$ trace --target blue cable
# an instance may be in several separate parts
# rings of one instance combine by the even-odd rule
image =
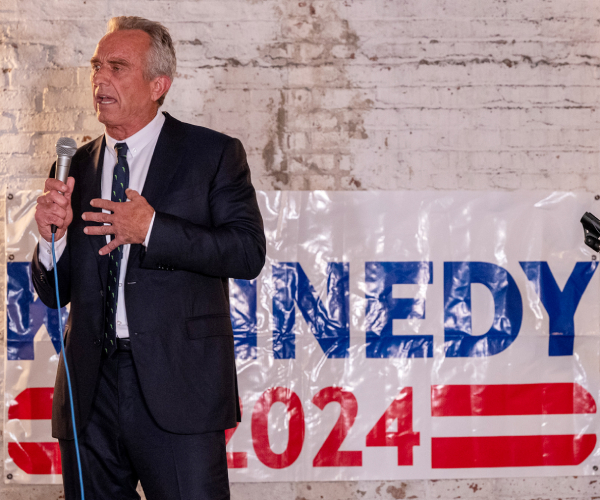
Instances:
[[[77,460],[80,486],[81,490],[81,500],[85,500],[81,461],[76,427],[72,388],[66,355],[63,334],[63,330],[61,309],[59,292],[57,270],[57,264],[55,254],[55,234],[52,232],[52,255],[54,270],[55,285],[58,313],[58,317],[61,348],[63,354],[63,358],[67,379],[70,402],[72,422]]]

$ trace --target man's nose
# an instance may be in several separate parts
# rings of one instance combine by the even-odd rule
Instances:
[[[99,69],[92,73],[92,82],[94,85],[107,84],[110,80],[110,71],[104,66],[101,65]]]

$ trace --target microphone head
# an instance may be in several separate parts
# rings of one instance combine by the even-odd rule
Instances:
[[[67,156],[68,158],[72,158],[76,152],[77,148],[76,141],[71,138],[66,137],[62,137],[57,140],[56,146],[56,152],[57,156]]]

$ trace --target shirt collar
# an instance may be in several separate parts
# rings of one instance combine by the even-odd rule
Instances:
[[[165,120],[163,113],[159,110],[154,119],[143,128],[133,135],[124,140],[118,141],[110,136],[105,131],[106,146],[109,151],[116,157],[114,149],[115,144],[122,142],[127,142],[128,152],[134,158],[141,152],[143,148],[159,135]]]

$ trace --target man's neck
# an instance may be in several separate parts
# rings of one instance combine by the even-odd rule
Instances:
[[[105,132],[111,137],[118,141],[122,141],[132,136],[141,130],[149,124],[156,116],[158,108],[151,116],[147,116],[140,120],[134,124],[111,126],[113,125],[105,125]]]

